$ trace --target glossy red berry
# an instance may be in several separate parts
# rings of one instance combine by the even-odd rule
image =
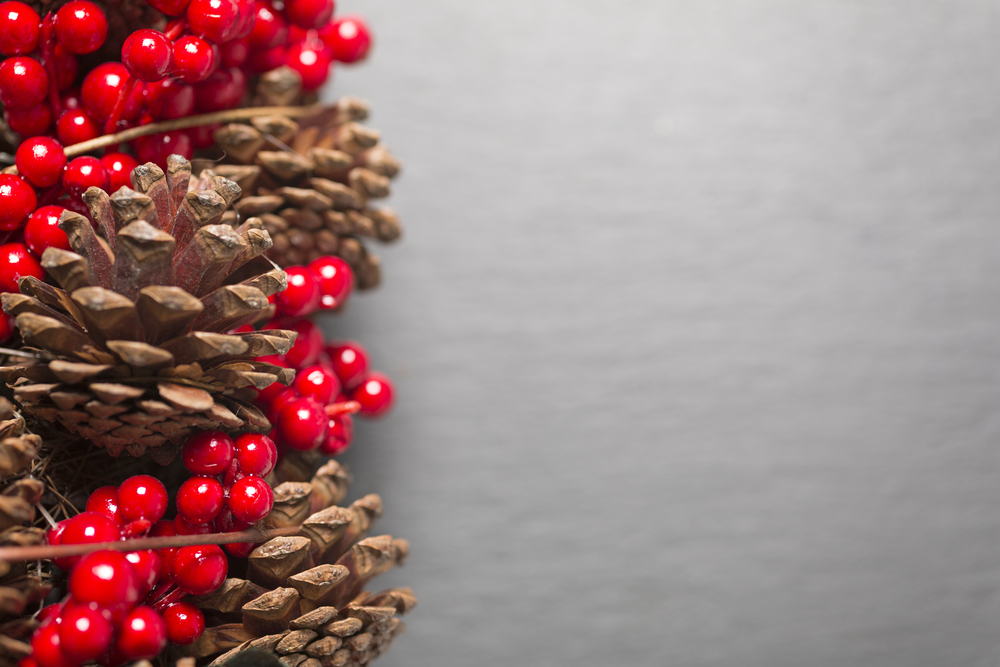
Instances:
[[[239,68],[223,68],[217,70],[195,87],[196,107],[199,111],[204,112],[220,111],[236,107],[242,99],[246,91],[246,77]]]
[[[132,521],[144,519],[154,523],[162,519],[166,511],[169,500],[165,487],[161,481],[149,475],[137,475],[127,479],[119,485],[118,494],[119,512],[126,521]]]
[[[186,602],[179,602],[167,608],[163,613],[163,619],[166,625],[167,637],[170,642],[179,645],[189,645],[200,637],[205,628],[205,622],[204,615],[198,607]]]
[[[133,31],[125,41],[122,48],[122,61],[131,76],[143,81],[158,81],[164,78],[171,70],[173,58],[173,46],[170,40],[161,32],[153,29],[146,28]]]
[[[314,273],[306,267],[300,266],[292,266],[285,269],[287,276],[287,288],[276,296],[276,304],[279,314],[291,317],[301,317],[312,313],[319,307],[321,296],[319,284]]]
[[[193,87],[175,79],[167,78],[158,82],[147,84],[146,88],[148,109],[152,116],[160,120],[167,120],[185,117],[193,112],[195,104],[195,96]]]
[[[366,57],[371,46],[372,39],[368,26],[362,18],[354,16],[346,16],[338,19],[331,24],[329,29],[321,31],[320,35],[331,49],[335,60],[346,63],[353,63],[362,60]]]
[[[167,132],[139,138],[133,144],[139,159],[143,163],[152,162],[166,169],[167,158],[174,153],[189,159],[193,156],[193,149],[189,135],[183,129]]]
[[[121,93],[130,77],[124,65],[117,62],[107,62],[97,66],[84,77],[81,89],[81,95],[84,107],[90,117],[98,123],[104,123],[110,118]],[[130,110],[128,103],[122,117],[129,118],[135,113],[135,109]],[[139,103],[142,97],[137,97]]]
[[[82,156],[74,159],[66,166],[62,177],[63,187],[70,196],[75,198],[81,197],[89,187],[97,187],[105,191],[110,190],[110,180],[108,172],[103,163],[97,158],[89,156]]]
[[[178,16],[184,13],[190,1],[191,0],[149,0],[149,4],[159,11],[168,16]]]
[[[281,443],[294,450],[303,451],[315,449],[321,445],[325,439],[328,422],[328,418],[322,406],[311,398],[298,398],[287,403],[279,413],[276,428]]]
[[[323,43],[319,39],[312,40],[308,39],[292,45],[288,50],[285,64],[300,74],[302,81],[302,88],[306,91],[314,91],[320,88],[327,80],[330,74],[330,68],[332,61]]]
[[[131,173],[139,164],[137,160],[129,154],[123,153],[110,153],[102,157],[101,160],[108,172],[109,178],[109,189],[111,193],[116,192],[122,187],[131,187]]]
[[[115,486],[103,486],[92,492],[87,501],[85,507],[86,511],[102,514],[115,521],[116,525],[122,526],[123,521],[118,509],[117,492],[118,488]]]
[[[25,223],[28,217],[35,209],[37,205],[37,200],[34,189],[23,179],[13,174],[0,174],[0,230],[8,231],[17,229]]]
[[[108,30],[108,25],[106,17],[102,10],[94,4],[86,0],[71,0],[58,10],[56,14],[55,33],[59,44],[69,52],[78,55],[87,54],[97,50],[104,43]]]
[[[134,570],[123,553],[111,551],[100,551],[85,555],[74,568],[69,579],[69,589],[74,598],[80,602],[94,602],[101,606],[111,606],[121,604],[133,604],[138,601],[140,595]],[[66,544],[65,535],[62,543]]]
[[[394,396],[394,388],[389,378],[382,373],[370,373],[362,379],[358,386],[353,389],[350,395],[351,399],[360,403],[360,414],[369,418],[381,417],[389,411],[392,405]]]
[[[57,87],[60,92],[68,89],[75,83],[79,69],[79,64],[76,56],[57,44],[54,48],[53,54],[55,65]]]
[[[326,439],[321,447],[321,452],[327,455],[334,456],[339,455],[348,449],[353,439],[353,420],[350,414],[342,414],[330,418],[328,425],[328,430]]]
[[[302,320],[289,324],[283,324],[281,328],[297,331],[298,336],[293,346],[285,356],[286,362],[294,368],[299,369],[317,363],[323,350],[323,336],[322,331],[312,320]]]
[[[247,39],[249,44],[254,50],[267,49],[284,45],[288,34],[288,30],[284,16],[265,0],[256,0],[255,5],[255,20],[252,30]]]
[[[249,523],[254,523],[264,518],[273,509],[274,499],[273,492],[269,484],[257,475],[246,475],[234,483],[230,489],[227,504],[230,511],[235,519]]]
[[[312,398],[322,405],[330,403],[340,392],[341,388],[339,380],[333,373],[318,365],[314,365],[305,368],[298,372],[292,385],[299,395]]]
[[[284,12],[287,19],[295,25],[304,29],[318,29],[328,23],[334,14],[334,0],[290,0],[285,3]]]
[[[218,588],[225,579],[228,571],[228,562],[220,547],[215,545],[181,547],[173,558],[173,570],[176,583],[183,590],[193,595],[204,595],[212,592]]]
[[[316,259],[307,266],[317,277],[321,293],[321,308],[326,309],[334,309],[340,307],[346,302],[351,293],[354,278],[352,269],[343,259],[333,256],[325,256]]]
[[[177,509],[180,517],[189,523],[197,525],[206,524],[213,520],[224,507],[224,491],[222,485],[215,477],[207,476],[194,476],[185,481],[179,488],[176,498]]]
[[[149,607],[141,606],[131,611],[126,618],[115,643],[115,647],[120,654],[128,660],[148,659],[156,656],[165,648],[167,640],[167,632],[164,620],[155,610]]]
[[[186,441],[182,448],[181,455],[184,465],[192,474],[213,476],[223,473],[233,460],[234,456],[234,444],[232,439],[222,431],[205,431],[193,435]]]
[[[14,0],[9,0],[0,4],[0,54],[7,55],[21,55],[31,53],[37,46],[40,33],[41,20],[39,14],[27,4]]]
[[[60,645],[65,656],[78,663],[84,663],[96,659],[110,648],[114,634],[111,622],[98,610],[89,606],[77,604],[68,607],[62,614],[62,619],[58,625],[59,629]]]
[[[241,18],[239,4],[234,0],[192,0],[187,8],[187,17],[189,26],[194,34],[217,44],[221,44],[235,37],[240,27]]]
[[[0,245],[0,292],[19,292],[18,282],[21,277],[32,276],[39,280],[44,280],[45,272],[37,258],[32,255],[23,243],[10,243]],[[0,186],[0,192],[2,192],[2,186]]]
[[[177,535],[200,535],[212,533],[210,524],[193,524],[185,520],[182,516],[178,515],[174,520],[174,524]]]
[[[277,449],[275,443],[266,435],[255,433],[247,433],[239,436],[235,441],[236,457],[240,473],[257,475],[264,478],[273,470],[277,460]]]
[[[20,175],[34,186],[40,188],[49,187],[57,183],[62,175],[62,171],[66,164],[66,156],[61,144],[51,137],[38,136],[24,140],[18,148],[15,155],[15,164]]]
[[[41,135],[48,131],[52,124],[53,116],[48,104],[44,102],[35,106],[18,109],[6,109],[5,116],[10,128],[24,137]]]
[[[367,352],[359,343],[352,341],[346,341],[341,343],[327,347],[326,351],[329,356],[334,371],[345,389],[350,389],[356,386],[368,371],[369,362]]]
[[[216,53],[212,45],[203,39],[193,36],[186,36],[177,40],[173,46],[173,75],[186,82],[191,83],[201,81],[210,75],[216,66]]]
[[[65,209],[55,205],[38,208],[29,218],[24,229],[25,242],[29,250],[36,256],[40,257],[48,246],[63,250],[71,250],[66,233],[58,227],[59,220]]]
[[[32,657],[37,663],[38,667],[75,667],[79,663],[68,658],[62,650],[58,624],[52,623],[37,630],[31,640],[32,652]]]
[[[132,566],[136,576],[137,585],[140,591],[140,596],[150,591],[161,575],[162,563],[160,555],[156,551],[150,550],[141,550],[143,551],[130,552],[126,554],[126,558]]]
[[[38,61],[26,56],[14,56],[0,62],[0,100],[6,108],[23,108],[36,106],[44,100],[48,92],[49,80],[46,71]]]
[[[95,138],[101,135],[101,130],[97,124],[84,109],[68,109],[61,114],[56,125],[57,137],[64,146],[68,146]]]
[[[266,406],[268,419],[273,423],[277,423],[282,409],[290,402],[299,398],[298,393],[293,389],[287,387],[272,397],[271,401]]]

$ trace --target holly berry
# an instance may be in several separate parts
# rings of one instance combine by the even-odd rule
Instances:
[[[220,547],[216,545],[180,547],[173,558],[173,571],[176,584],[183,590],[193,595],[204,595],[212,592],[218,588],[225,579],[228,569],[228,562]]]
[[[178,16],[184,13],[188,5],[190,0],[149,0],[149,4],[159,11],[168,16]]]
[[[16,328],[14,318],[4,312],[0,318],[0,342],[6,342],[12,337]]]
[[[137,585],[141,595],[151,590],[161,575],[162,563],[161,557],[156,551],[150,550],[141,550],[143,551],[130,552],[126,554],[126,558],[132,566],[136,576]]]
[[[24,229],[24,236],[26,245],[31,252],[40,257],[49,246],[64,250],[71,250],[66,233],[57,226],[64,210],[61,206],[45,206],[36,210],[29,218]]]
[[[82,109],[67,109],[60,116],[56,124],[57,137],[64,146],[68,146],[95,138],[101,135],[101,130],[95,121]]]
[[[186,521],[182,516],[178,515],[173,521],[177,535],[197,535],[208,534],[212,532],[210,524],[196,524]]]
[[[342,17],[330,24],[329,28],[320,32],[320,36],[331,49],[335,60],[346,63],[353,63],[365,59],[370,48],[372,40],[368,26],[362,18],[354,16]]]
[[[217,475],[223,473],[233,460],[234,456],[234,444],[232,439],[222,431],[204,431],[191,436],[182,447],[181,455],[184,465],[192,474],[201,475]]]
[[[89,156],[82,156],[74,159],[66,166],[62,179],[64,188],[70,196],[75,198],[82,197],[83,193],[90,187],[97,187],[106,191],[110,188],[110,181],[108,171],[102,162],[97,158]]]
[[[343,259],[333,256],[325,256],[316,259],[307,266],[317,277],[321,293],[321,307],[325,309],[333,309],[342,306],[347,300],[351,292],[354,278],[352,269]]]
[[[58,44],[56,44],[53,51],[54,67],[56,74],[56,81],[58,90],[63,91],[71,87],[76,80],[79,68],[77,57]]]
[[[241,67],[245,64],[249,57],[250,52],[248,44],[245,39],[236,39],[219,46],[219,52],[222,66],[227,67]]]
[[[144,606],[140,606],[131,611],[125,620],[115,643],[115,648],[128,660],[148,659],[156,656],[165,648],[167,640],[167,632],[166,625],[163,619],[154,609]]]
[[[213,520],[224,507],[224,491],[222,485],[215,477],[207,476],[194,476],[185,481],[178,490],[176,498],[177,509],[179,514],[186,522],[197,525],[206,524]]]
[[[252,30],[247,39],[249,44],[255,50],[268,49],[284,45],[288,34],[288,28],[283,15],[265,0],[257,0],[255,4],[255,20]]]
[[[291,386],[302,396],[312,398],[322,405],[330,403],[336,395],[340,393],[340,383],[338,379],[333,373],[318,365],[314,365],[300,370]]]
[[[170,72],[173,59],[173,46],[168,38],[162,32],[149,28],[136,30],[126,39],[122,48],[122,61],[131,76],[143,81],[158,81],[162,79]]]
[[[8,231],[16,229],[23,225],[38,204],[34,189],[23,179],[13,174],[0,174],[0,230]]]
[[[149,475],[137,475],[127,479],[119,486],[117,495],[120,513],[125,521],[133,521],[143,519],[153,523],[162,519],[166,511],[169,499],[165,487],[161,481]]]
[[[36,106],[44,100],[48,92],[49,80],[46,71],[38,61],[26,56],[14,56],[0,62],[0,100],[6,108],[22,108]]]
[[[246,64],[252,73],[263,73],[279,67],[285,63],[286,55],[286,50],[282,45],[262,50],[255,50],[251,52]]]
[[[108,172],[109,178],[109,186],[110,192],[116,192],[122,187],[131,187],[131,173],[139,164],[137,160],[129,154],[123,153],[110,153],[103,156],[101,160]]]
[[[110,648],[113,638],[113,628],[111,622],[98,610],[88,605],[75,604],[68,607],[63,613],[58,628],[61,649],[65,656],[78,663],[88,662],[100,656]]]
[[[118,526],[122,525],[123,520],[118,510],[118,504],[117,495],[118,487],[112,486],[102,486],[91,493],[86,503],[85,510],[89,512],[94,512],[102,514],[115,521]]]
[[[380,417],[387,413],[392,405],[394,394],[394,388],[389,378],[381,373],[371,373],[363,378],[359,385],[353,389],[350,395],[351,399],[360,403],[360,414],[369,417]]]
[[[37,136],[46,132],[52,124],[53,116],[48,104],[42,103],[32,107],[7,109],[5,113],[6,120],[11,129],[25,137]]]
[[[74,667],[75,663],[63,653],[58,625],[54,623],[42,627],[33,635],[31,642],[33,659],[37,662],[38,667]]]
[[[15,164],[20,175],[34,186],[40,188],[52,186],[58,182],[66,163],[66,156],[62,146],[56,140],[49,137],[40,136],[25,139],[18,148],[15,155]]]
[[[55,32],[58,43],[70,53],[79,55],[91,53],[96,50],[104,43],[108,30],[108,23],[103,11],[94,4],[86,0],[71,0],[58,10],[56,14]]]
[[[167,637],[170,642],[180,645],[188,645],[199,639],[205,628],[205,622],[204,615],[198,607],[186,602],[179,602],[167,608],[163,613],[163,617],[166,627]]]
[[[193,87],[174,79],[167,78],[154,83],[147,84],[146,88],[147,100],[149,111],[156,119],[166,120],[180,118],[191,114],[195,105],[195,96]]]
[[[0,54],[7,55],[21,55],[30,53],[35,50],[39,39],[41,18],[38,13],[27,4],[14,0],[0,3]]]
[[[246,77],[239,68],[223,68],[216,71],[195,87],[196,107],[199,111],[204,112],[220,111],[236,107],[242,99],[246,91]]]
[[[277,449],[273,440],[265,435],[256,433],[246,433],[238,437],[235,441],[235,448],[236,452],[235,459],[240,473],[257,475],[261,477],[267,476],[275,467],[277,460]]]
[[[199,37],[191,36],[186,36],[177,40],[173,46],[173,75],[186,82],[191,83],[201,81],[211,74],[216,65],[216,52],[209,43]]]
[[[45,272],[40,263],[29,251],[26,245],[22,243],[10,243],[0,245],[0,293],[7,292],[19,292],[18,282],[21,277],[31,276],[43,281]],[[2,193],[2,185],[0,185],[0,193]]]
[[[172,580],[173,576],[173,560],[178,548],[164,548],[156,551],[161,561],[158,581],[162,582]],[[177,534],[174,522],[163,520],[154,523],[148,533],[148,537],[171,537]]]
[[[240,8],[236,0],[192,0],[187,8],[187,15],[188,23],[193,33],[217,44],[222,44],[234,38],[240,27]]]
[[[351,340],[325,348],[330,358],[330,362],[336,375],[340,380],[344,388],[351,389],[359,383],[368,370],[368,360],[367,351],[358,343]]]
[[[302,83],[302,90],[307,91],[314,91],[321,87],[329,77],[331,61],[324,44],[319,40],[307,40],[297,43],[287,50],[286,64],[301,75]]]
[[[290,324],[282,324],[282,328],[292,329],[298,333],[297,339],[285,357],[286,362],[295,368],[301,368],[314,364],[318,361],[323,349],[323,335],[321,330],[316,324],[309,320],[301,320]]]
[[[321,447],[321,452],[326,455],[335,456],[339,455],[348,449],[353,439],[353,420],[350,414],[342,414],[330,418],[328,426],[327,436]]]
[[[84,556],[74,568],[69,579],[69,589],[74,598],[80,602],[93,602],[105,607],[123,604],[133,604],[139,600],[139,591],[134,570],[124,554],[113,551],[99,551]],[[62,543],[67,543],[64,536]]]
[[[85,76],[81,89],[81,95],[84,107],[90,117],[98,123],[105,123],[110,117],[129,78],[128,70],[119,62],[107,62],[97,66]],[[127,102],[126,109],[123,113],[123,118],[129,118],[135,113],[136,109],[130,109]],[[136,103],[142,99],[137,97]]]
[[[290,0],[285,3],[284,13],[290,22],[304,29],[317,29],[326,24],[332,18],[334,11],[334,0]]]
[[[193,156],[193,148],[188,134],[182,130],[171,131],[139,138],[133,143],[140,161],[144,163],[153,162],[162,167],[166,167],[167,158],[174,153],[189,159]]]
[[[274,499],[273,492],[269,484],[257,475],[248,475],[236,481],[229,490],[228,506],[235,519],[249,523],[254,523],[264,518],[273,509]]]
[[[281,410],[278,417],[276,428],[280,441],[287,447],[300,451],[305,451],[315,449],[323,443],[326,437],[328,418],[323,407],[312,398],[298,398],[288,402]]]

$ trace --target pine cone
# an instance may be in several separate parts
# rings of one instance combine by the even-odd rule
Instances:
[[[375,286],[379,283],[379,260],[362,245],[362,236],[389,243],[401,235],[398,217],[390,208],[371,208],[368,201],[389,196],[389,182],[400,170],[399,162],[379,143],[379,134],[357,123],[368,115],[367,104],[347,97],[320,114],[296,121],[283,116],[257,117],[248,124],[235,123],[224,126],[214,133],[218,146],[225,152],[227,164],[214,165],[215,172],[241,182],[248,194],[234,205],[241,217],[259,215],[275,243],[267,255],[281,266],[303,264],[323,255],[339,255],[355,270],[361,290]]]
[[[196,429],[269,429],[265,416],[240,394],[247,387],[263,388],[278,380],[288,385],[294,372],[255,360],[260,356],[286,353],[294,341],[295,332],[272,330],[231,335],[223,332],[270,318],[274,311],[267,298],[285,287],[285,274],[258,257],[272,245],[260,220],[251,218],[238,228],[220,223],[227,206],[241,193],[236,183],[205,170],[199,179],[190,178],[190,162],[171,155],[166,176],[154,163],[137,167],[131,175],[135,190],[123,187],[112,196],[91,187],[84,196],[103,238],[98,237],[88,219],[67,210],[60,221],[75,252],[49,248],[43,253],[42,264],[63,290],[29,277],[20,280],[21,294],[3,294],[4,311],[14,316],[26,346],[39,352],[37,361],[0,369],[2,375],[28,414],[60,425],[117,455],[124,451],[137,457],[148,451],[159,464],[169,462],[186,436]]]
[[[211,664],[220,665],[246,649],[255,648],[274,654],[291,667],[341,667],[367,664],[387,649],[391,640],[405,628],[395,615],[411,610],[417,603],[410,589],[396,589],[374,594],[364,589],[371,578],[404,561],[410,548],[407,542],[387,536],[363,537],[383,509],[378,495],[367,495],[346,508],[335,506],[343,499],[350,479],[348,471],[332,460],[319,469],[310,482],[284,482],[275,488],[275,506],[264,522],[271,527],[301,527],[298,536],[275,538],[257,547],[250,555],[246,579],[229,578],[216,593],[191,600],[205,611],[209,626],[200,639],[184,652],[199,659],[227,651]]]

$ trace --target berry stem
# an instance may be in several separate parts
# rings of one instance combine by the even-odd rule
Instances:
[[[326,414],[331,417],[335,417],[344,414],[352,414],[360,411],[361,405],[358,401],[344,401],[346,402],[335,403],[325,406]]]
[[[41,43],[44,65],[49,81],[49,102],[54,118],[58,118],[62,112],[62,103],[59,93],[57,72],[55,66],[55,40],[54,31],[56,19],[50,11],[43,20],[42,27]]]
[[[162,613],[165,609],[173,604],[181,601],[187,594],[187,592],[180,588],[176,588],[165,595],[164,595],[154,602],[151,606],[158,612]]]

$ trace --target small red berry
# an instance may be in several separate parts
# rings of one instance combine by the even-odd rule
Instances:
[[[236,107],[242,99],[246,91],[246,77],[240,68],[223,68],[217,70],[195,87],[196,107],[199,111],[204,112],[220,111]]]
[[[81,90],[81,95],[84,107],[90,117],[98,123],[104,123],[110,118],[121,93],[130,77],[124,65],[117,62],[106,62],[95,67],[84,78]],[[123,113],[123,118],[132,118],[141,104],[141,91],[136,90],[134,95],[130,98]]]
[[[236,455],[235,459],[238,464],[240,473],[257,475],[264,478],[273,470],[277,460],[277,449],[275,443],[266,435],[255,433],[246,433],[236,438],[235,443]]]
[[[273,508],[274,500],[273,491],[266,481],[256,475],[248,475],[236,481],[229,490],[228,507],[235,519],[249,523],[254,523],[264,518]]]
[[[25,223],[28,217],[35,209],[37,205],[37,198],[34,190],[24,179],[12,174],[0,174],[0,230],[8,231],[17,229]]]
[[[19,292],[18,279],[27,276],[32,276],[40,280],[44,280],[45,272],[40,263],[29,251],[26,245],[22,243],[10,243],[0,245],[0,292]],[[0,186],[0,192],[2,192],[2,186]]]
[[[228,563],[220,547],[216,545],[180,547],[174,557],[173,564],[174,577],[178,587],[193,595],[204,595],[215,591],[225,579],[228,569]]]
[[[182,516],[178,515],[173,521],[177,535],[200,535],[212,533],[210,524],[193,524],[185,520]]]
[[[221,513],[214,523],[214,527],[215,531],[220,533],[233,532],[239,532],[249,528],[250,524],[236,519],[233,517],[231,512],[227,509]],[[255,543],[230,543],[222,546],[231,555],[238,558],[246,558],[255,547]]]
[[[342,414],[330,418],[328,426],[328,431],[326,439],[321,447],[321,452],[327,455],[334,456],[339,455],[348,449],[353,439],[353,420],[350,414]]]
[[[156,551],[150,550],[141,550],[143,551],[130,552],[126,554],[126,558],[132,566],[136,575],[137,585],[140,590],[140,596],[150,591],[161,575],[162,563],[160,555]]]
[[[119,512],[126,521],[132,521],[144,519],[154,523],[162,519],[166,511],[169,499],[165,487],[161,481],[149,475],[137,475],[127,479],[119,485],[118,493]]]
[[[314,273],[306,267],[300,266],[292,266],[285,269],[287,276],[287,288],[276,296],[276,305],[279,313],[291,317],[300,317],[311,314],[320,306],[321,293],[319,284]]]
[[[190,1],[191,0],[149,0],[149,4],[159,11],[168,16],[178,16],[184,13]]]
[[[176,548],[164,548],[156,551],[160,558],[160,574],[158,578],[159,582],[167,581],[173,579],[173,559],[178,549]],[[161,520],[153,524],[148,534],[149,537],[164,537],[175,536],[177,532],[173,521]]]
[[[287,403],[281,410],[278,416],[276,427],[280,441],[286,446],[294,450],[303,451],[315,449],[321,445],[326,437],[328,418],[322,406],[311,398],[298,398]]]
[[[276,394],[266,406],[268,419],[273,423],[277,423],[281,410],[290,402],[299,398],[298,392],[291,388],[286,387]]]
[[[86,0],[71,0],[58,10],[56,14],[55,33],[60,45],[70,53],[81,55],[91,53],[96,50],[104,43],[108,30],[108,24],[104,12],[94,4]]]
[[[178,513],[186,522],[197,525],[206,524],[213,520],[224,507],[224,491],[222,485],[215,477],[207,476],[194,476],[185,481],[180,487],[177,493],[176,500]]]
[[[173,154],[178,154],[188,159],[193,158],[193,149],[189,135],[184,130],[175,130],[168,132],[162,133],[136,139],[134,145],[138,158],[143,163],[152,162],[166,169],[167,158]]]
[[[347,262],[336,256],[324,256],[313,261],[307,266],[316,274],[321,292],[321,308],[326,309],[334,309],[344,305],[351,293],[353,282],[353,272]]]
[[[222,44],[235,37],[240,27],[240,11],[239,4],[234,0],[192,0],[187,8],[187,17],[190,28],[197,35],[217,44]]]
[[[37,663],[38,667],[74,667],[80,663],[70,660],[62,650],[58,624],[53,623],[40,628],[31,639],[32,656]]]
[[[15,155],[15,164],[21,176],[34,186],[40,188],[49,187],[57,183],[62,175],[62,171],[66,164],[66,156],[62,146],[56,140],[49,137],[40,136],[27,139],[20,144]]]
[[[71,87],[76,80],[79,69],[79,64],[76,56],[65,49],[60,45],[56,44],[53,55],[54,59],[58,91],[64,91]]]
[[[236,39],[219,46],[219,54],[221,58],[221,63],[223,67],[241,67],[247,62],[250,52],[246,39]]]
[[[286,56],[286,49],[282,46],[277,46],[271,48],[251,51],[247,63],[247,67],[254,73],[263,73],[282,66],[285,62]]]
[[[14,56],[0,62],[0,100],[6,108],[20,108],[33,107],[41,103],[47,95],[49,83],[48,76],[44,68],[38,61],[26,56]]]
[[[294,344],[285,357],[286,362],[292,367],[297,369],[316,364],[322,352],[324,343],[322,330],[311,320],[305,319],[292,323],[282,323],[281,328],[296,331],[298,335]]]
[[[285,3],[284,13],[290,22],[304,29],[318,29],[329,22],[334,12],[334,0],[290,0]]]
[[[52,113],[48,104],[44,102],[35,106],[17,109],[6,109],[5,116],[7,121],[12,130],[25,137],[37,136],[46,133],[52,124]]]
[[[60,645],[64,654],[70,659],[79,663],[90,662],[110,649],[114,634],[111,622],[98,610],[86,605],[72,605],[63,612],[62,619],[58,625],[59,629]]]
[[[103,156],[101,160],[108,172],[110,185],[109,184],[110,192],[115,192],[122,187],[131,187],[131,173],[139,164],[137,160],[129,154],[123,153],[111,153]]]
[[[179,602],[167,608],[163,613],[163,619],[166,625],[167,637],[170,642],[180,645],[189,645],[200,637],[205,628],[205,622],[204,615],[198,607],[186,602]]]
[[[213,133],[221,126],[217,124],[201,126],[187,129],[193,148],[198,149],[210,147],[215,144]]]
[[[234,444],[232,439],[222,431],[204,431],[191,436],[182,447],[181,455],[184,465],[192,474],[201,475],[217,475],[223,473],[233,460],[234,456]]]
[[[331,24],[329,30],[321,31],[320,36],[332,50],[334,59],[341,62],[348,63],[357,62],[365,58],[370,48],[372,40],[370,32],[367,25],[361,17],[348,16],[339,18]]]
[[[166,647],[167,635],[166,625],[163,619],[153,608],[141,606],[134,609],[127,617],[120,631],[114,647],[128,660],[148,659],[156,656]]]
[[[186,82],[191,83],[201,81],[211,74],[216,65],[216,53],[211,44],[201,38],[193,36],[185,36],[175,42],[173,48],[173,75]]]
[[[173,46],[170,40],[161,32],[153,29],[146,28],[133,31],[125,41],[122,48],[122,61],[130,75],[140,80],[152,82],[161,80],[170,72],[173,58]]]
[[[103,486],[92,492],[87,501],[85,507],[86,511],[102,514],[114,520],[117,525],[121,526],[123,521],[118,509],[117,492],[119,487],[113,486]]]
[[[394,388],[389,378],[381,373],[371,373],[363,378],[359,385],[353,389],[350,395],[351,400],[357,401],[361,405],[360,414],[372,418],[382,416],[388,412],[392,405],[394,396]]]
[[[341,343],[327,347],[326,351],[329,356],[334,371],[345,389],[350,389],[356,386],[367,372],[369,363],[367,352],[359,343],[352,341],[346,341]]]
[[[64,250],[71,250],[66,233],[57,226],[62,214],[65,210],[61,207],[52,205],[39,208],[29,217],[24,229],[24,236],[26,245],[31,252],[40,257],[49,246]]]
[[[68,109],[60,115],[56,125],[57,137],[64,146],[68,146],[95,138],[101,135],[101,130],[96,122],[82,109]]]
[[[0,54],[7,55],[21,55],[30,53],[35,50],[39,39],[41,19],[38,13],[31,7],[25,3],[13,0],[0,3]]]
[[[75,198],[82,197],[83,193],[90,187],[97,187],[105,191],[110,189],[110,180],[108,172],[103,163],[97,158],[89,156],[82,156],[74,159],[66,166],[62,179],[64,188],[70,196]]]
[[[146,89],[148,109],[151,115],[160,120],[167,120],[179,118],[191,115],[195,105],[195,96],[193,86],[168,78],[154,83],[147,84]]]
[[[302,396],[312,398],[322,405],[330,403],[336,395],[340,393],[341,387],[338,378],[331,372],[318,365],[314,365],[303,369],[297,373],[291,386]]]
[[[307,91],[314,91],[320,88],[328,79],[332,62],[323,43],[317,39],[307,39],[292,46],[288,49],[285,64],[300,74],[302,81],[302,90]]]
[[[248,39],[249,44],[255,51],[283,46],[287,38],[288,30],[284,17],[281,12],[277,11],[267,0],[256,0],[255,5],[255,19],[253,27]]]
[[[74,568],[69,579],[69,589],[74,598],[80,602],[94,602],[101,606],[111,606],[121,604],[133,604],[138,601],[140,594],[134,570],[123,553],[112,551],[100,551],[85,555]]]

